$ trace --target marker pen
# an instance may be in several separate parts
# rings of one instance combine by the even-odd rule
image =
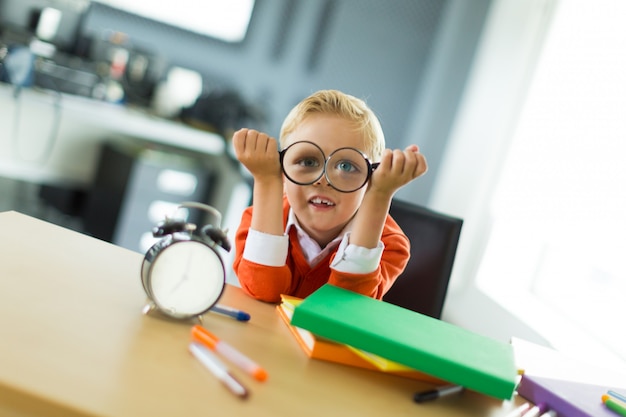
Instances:
[[[519,417],[523,416],[526,411],[530,409],[530,405],[529,403],[525,403],[520,406],[516,408],[510,413],[505,416],[508,417]]]
[[[456,385],[451,385],[447,386],[439,387],[429,391],[419,392],[414,395],[414,401],[420,403],[427,401],[433,400],[441,397],[459,393],[463,391],[463,387]]]

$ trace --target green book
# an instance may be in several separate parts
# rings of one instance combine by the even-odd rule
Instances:
[[[327,284],[307,297],[295,310],[290,324],[306,329],[317,335],[367,351],[469,389],[500,399],[511,399],[516,387],[517,375],[512,345],[480,335],[446,322],[382,301]]]

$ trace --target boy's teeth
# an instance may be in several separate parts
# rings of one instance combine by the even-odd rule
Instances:
[[[324,200],[320,198],[314,198],[310,201],[315,204],[319,204],[334,205],[333,203],[327,200]]]

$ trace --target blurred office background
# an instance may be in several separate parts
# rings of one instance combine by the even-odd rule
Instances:
[[[589,2],[582,0],[262,0],[165,2],[102,0],[0,0],[0,210],[14,209],[82,231],[140,252],[150,243],[146,236],[152,224],[183,200],[205,201],[224,213],[223,225],[234,232],[240,212],[250,201],[250,180],[231,156],[228,136],[241,126],[258,127],[277,137],[283,117],[296,102],[317,89],[336,88],[365,99],[381,119],[389,147],[400,148],[416,142],[429,160],[429,173],[400,191],[396,197],[464,218],[465,222],[443,318],[504,341],[515,335],[624,370],[626,357],[617,321],[626,316],[622,300],[626,290],[625,242],[626,170],[620,159],[626,149],[626,123],[622,113],[626,100],[625,7],[620,0]],[[209,10],[209,6],[229,4],[234,10]]]

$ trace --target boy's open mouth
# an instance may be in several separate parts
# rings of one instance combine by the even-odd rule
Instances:
[[[319,197],[315,197],[311,199],[310,198],[309,203],[315,206],[322,207],[328,207],[335,206],[335,203],[329,200]]]

